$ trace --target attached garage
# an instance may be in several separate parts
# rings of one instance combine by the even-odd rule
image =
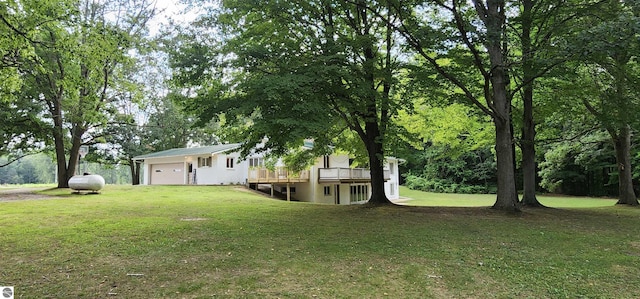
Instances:
[[[150,168],[151,168],[150,184],[155,185],[180,185],[184,184],[185,173],[184,170],[184,163],[167,163],[165,164],[152,164]]]
[[[138,156],[133,158],[134,162],[141,164],[142,176],[141,183],[145,185],[183,185],[196,184],[207,185],[240,184],[246,180],[248,167],[244,167],[241,161],[239,152],[240,144],[223,144],[203,147],[189,148],[177,148]]]

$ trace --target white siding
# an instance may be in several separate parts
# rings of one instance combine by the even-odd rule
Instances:
[[[202,185],[217,185],[240,184],[245,184],[248,174],[248,165],[247,161],[239,161],[239,153],[231,153],[227,154],[219,154],[213,156],[211,167],[196,168],[196,174],[197,184]],[[227,159],[233,159],[233,167],[228,169],[227,165]]]
[[[177,174],[172,179],[170,184],[224,185],[233,184],[245,184],[248,173],[247,161],[239,161],[239,153],[231,153],[229,154],[218,154],[211,156],[207,155],[197,156],[156,158],[149,158],[144,161],[143,172],[143,184],[158,184],[157,178],[153,177],[158,165],[169,164],[176,165],[180,163],[182,171],[181,170],[182,179],[178,181]],[[198,167],[198,158],[203,158],[212,157],[212,162],[211,166]],[[227,158],[233,158],[233,168],[227,168]],[[189,173],[189,165],[191,165],[192,173]],[[166,171],[161,172],[166,174]]]
[[[385,182],[385,193],[387,197],[392,200],[400,199],[399,192],[399,175],[400,177],[398,166],[398,158],[388,157],[385,164],[385,170],[389,170],[390,174],[390,179]]]
[[[187,184],[212,185],[245,184],[248,177],[249,161],[239,161],[239,152],[210,155],[155,158],[149,158],[144,161],[142,184]],[[293,196],[296,200],[319,203],[334,204],[338,195],[340,199],[340,204],[350,204],[350,184],[318,183],[318,169],[324,166],[324,157],[318,157],[315,163],[310,169],[309,182],[290,184],[297,189]],[[384,185],[386,196],[392,200],[399,199],[399,182],[398,159],[389,156],[386,161],[384,169],[390,171],[390,180],[386,181]],[[349,156],[345,154],[329,155],[329,168],[349,168]],[[211,166],[198,167],[198,158],[207,158],[211,156]],[[332,194],[324,195],[324,186],[330,187]],[[228,167],[228,159],[233,159],[233,167]],[[370,183],[364,183],[367,187],[369,194],[371,189]],[[336,192],[336,186],[339,186],[339,196]],[[191,167],[192,173],[188,172]]]

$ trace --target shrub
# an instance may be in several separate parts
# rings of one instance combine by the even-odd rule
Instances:
[[[496,186],[488,185],[472,185],[461,183],[457,183],[449,180],[436,178],[434,179],[429,179],[411,174],[405,176],[405,184],[409,189],[423,191],[427,192],[448,193],[482,194],[489,194],[496,193],[497,189]]]

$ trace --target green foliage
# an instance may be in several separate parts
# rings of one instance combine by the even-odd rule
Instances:
[[[182,89],[178,94],[184,108],[198,118],[200,124],[214,121],[231,130],[235,138],[227,141],[242,142],[242,156],[250,154],[257,144],[264,144],[256,151],[264,151],[275,156],[283,156],[302,146],[307,139],[314,139],[314,148],[303,155],[296,154],[289,158],[297,168],[309,163],[299,160],[303,158],[311,159],[335,149],[354,153],[364,148],[371,171],[371,192],[370,203],[391,204],[384,193],[383,162],[395,128],[393,122],[397,113],[409,100],[397,94],[397,72],[403,68],[400,58],[405,50],[393,40],[392,26],[386,22],[396,12],[382,0],[378,5],[371,1],[283,1],[271,0],[262,2],[258,5],[244,1],[222,1],[194,22],[190,31],[209,30],[211,25],[215,26],[214,34],[192,40],[190,34],[181,33],[176,36],[183,51],[172,54],[171,65],[175,73],[173,84]],[[361,142],[353,142],[356,135]],[[208,59],[211,63],[199,64]],[[365,156],[361,151],[358,158]]]
[[[50,169],[35,169],[38,164],[34,163],[34,159],[30,159],[31,157],[24,158],[6,166],[0,168],[0,184],[23,184],[46,183],[52,183],[53,181],[55,168],[51,167],[47,167]],[[49,179],[41,180],[40,176],[45,176],[49,173]],[[6,159],[1,159],[0,163],[6,162]],[[48,161],[50,166],[52,165],[50,161]]]
[[[195,121],[183,113],[177,105],[173,101],[169,98],[156,100],[154,107],[155,110],[148,115],[148,119],[141,131],[142,139],[141,143],[146,147],[145,152],[152,152],[185,147],[191,142],[196,143],[203,141],[210,141],[202,143],[209,145],[217,143],[216,140],[206,140],[203,135],[193,128]]]
[[[50,184],[55,181],[55,168],[50,157],[44,154],[38,154],[25,157],[10,164],[0,167],[0,184],[33,184],[37,183]],[[0,159],[0,165],[3,165],[9,162],[5,156]]]
[[[634,167],[628,157],[633,155],[629,142],[631,128],[638,128],[638,110],[640,91],[637,87],[640,82],[640,69],[637,62],[640,45],[638,37],[640,33],[640,17],[638,13],[638,2],[605,1],[598,11],[593,13],[594,24],[589,24],[567,38],[566,51],[578,54],[567,64],[568,70],[556,77],[561,93],[566,96],[567,106],[580,106],[595,119],[600,127],[607,132],[614,146],[615,167],[611,167],[611,173],[615,168],[617,175],[610,176],[618,181],[618,195],[621,203],[633,205],[638,205],[637,194],[634,194],[632,170]],[[550,188],[556,187],[562,180],[545,172],[547,179],[544,183]],[[590,179],[567,172],[565,181],[583,181],[590,185]],[[595,184],[605,183],[613,186],[616,182],[600,178],[603,174],[599,174]],[[562,161],[563,152],[570,153],[567,149],[560,148],[556,160]],[[587,188],[579,188],[578,192],[593,192]],[[583,119],[583,115],[572,115]],[[551,171],[558,175],[564,173]]]
[[[9,184],[13,185],[20,184],[52,184],[56,182],[56,172],[55,163],[51,156],[47,154],[37,154],[24,157],[17,161],[0,168],[0,184]],[[95,163],[91,163],[87,160],[83,159],[78,166],[80,174],[86,172],[103,176],[107,184],[125,184],[130,183],[131,179],[128,168],[121,165],[112,165]],[[4,157],[0,159],[0,165],[8,161]]]
[[[455,103],[444,106],[436,106],[425,103],[416,102],[414,105],[416,111],[410,114],[405,111],[400,111],[400,116],[398,122],[405,127],[408,132],[415,134],[421,138],[422,142],[414,144],[417,148],[421,147],[423,143],[427,142],[448,147],[451,157],[455,157],[463,152],[484,148],[491,144],[495,134],[492,129],[491,123],[487,116],[481,116],[476,113],[473,108],[466,105]]]
[[[36,104],[27,102],[19,105],[12,101],[0,101],[0,155],[8,155],[15,158],[27,154],[36,152],[40,150],[38,142],[47,138],[47,133],[46,129],[48,125],[44,119],[40,115],[41,107]]]
[[[22,74],[28,67],[29,62],[36,58],[34,44],[42,42],[39,35],[46,24],[68,19],[67,13],[72,10],[74,0],[47,0],[41,1],[35,0],[9,0],[3,2],[0,13],[0,101],[14,101],[14,94],[22,87],[23,81]]]
[[[303,170],[307,169],[315,163],[317,158],[317,154],[312,151],[305,148],[297,148],[299,149],[294,149],[282,158],[283,163],[287,166],[287,169],[295,173],[299,172]]]
[[[412,189],[434,192],[457,193],[496,193],[495,181],[496,163],[490,146],[494,137],[490,122],[487,116],[479,116],[471,106],[455,103],[448,104],[438,103],[425,103],[431,99],[421,99],[414,102],[415,112],[411,114],[401,111],[398,122],[408,131],[421,139],[410,142],[419,150],[403,152],[402,157],[408,161],[406,169],[409,173],[405,178],[405,185]]]
[[[22,86],[12,94],[9,106],[19,113],[8,121],[15,125],[22,124],[27,126],[11,136],[2,131],[4,149],[20,142],[27,142],[32,149],[47,146],[55,150],[60,186],[65,186],[68,179],[74,172],[80,146],[84,144],[93,144],[104,141],[105,126],[121,112],[121,104],[137,100],[137,86],[130,83],[134,49],[144,43],[145,24],[154,15],[154,9],[148,0],[120,1],[92,1],[88,0],[46,1],[18,0],[10,2],[15,6],[3,12],[4,24],[13,24],[14,32],[8,32],[9,36],[25,41],[32,53],[21,56],[19,66]],[[9,133],[16,127],[7,126]],[[0,33],[7,33],[3,26]]]
[[[194,26],[215,24],[224,35],[222,44],[212,43],[213,38],[200,38],[193,40],[188,32],[176,36],[181,50],[171,55],[171,64],[175,72],[173,83],[190,91],[189,95],[183,93],[184,107],[203,123],[214,120],[233,132],[231,141],[242,141],[245,145],[245,153],[267,136],[266,149],[281,156],[291,149],[300,147],[305,139],[314,138],[314,151],[327,152],[330,145],[352,152],[356,149],[365,150],[363,141],[385,143],[390,122],[401,100],[384,87],[396,83],[389,73],[399,65],[385,63],[385,47],[396,47],[379,42],[384,40],[385,24],[375,13],[368,12],[364,6],[346,1],[331,3],[320,1],[266,1],[257,6],[240,1],[223,1],[217,14],[203,15]],[[374,124],[376,128],[366,127],[365,123]],[[360,138],[359,144],[353,140],[354,135]],[[354,134],[346,133],[345,129],[352,130]]]
[[[540,163],[540,174],[541,180],[540,185],[550,192],[572,195],[589,196],[617,196],[617,170],[612,145],[606,132],[600,131],[585,136],[578,140],[561,142],[545,147],[544,161]]]
[[[562,92],[585,106],[586,110],[594,116],[602,127],[613,133],[621,127],[629,125],[638,127],[638,112],[635,108],[640,104],[640,91],[637,87],[640,82],[640,67],[638,61],[640,50],[640,16],[637,12],[640,4],[636,1],[621,2],[615,1],[605,1],[598,12],[594,12],[593,20],[584,20],[593,22],[571,36],[566,37],[567,43],[565,51],[577,54],[567,65],[568,69],[564,69],[562,74],[556,77],[564,80],[564,85],[560,86]]]
[[[72,1],[51,1],[12,0],[4,1],[0,8],[0,155],[9,155],[13,158],[37,152],[42,148],[41,142],[47,138],[47,121],[43,119],[41,112],[43,108],[29,98],[20,94],[29,73],[40,70],[40,66],[37,65],[38,57],[36,53],[36,47],[45,43],[42,39],[42,34],[50,25],[57,24],[63,20],[68,19],[68,13],[73,10]]]
[[[420,159],[412,162],[418,165],[424,165],[422,169],[417,169],[417,167],[405,176],[405,185],[411,189],[432,192],[455,193],[496,193],[496,180],[495,173],[496,164],[494,156],[489,147],[474,150],[452,155],[450,148],[446,146],[430,145],[420,152]]]
[[[495,194],[497,190],[495,186],[489,186],[473,185],[456,183],[449,179],[441,179],[437,178],[429,179],[423,177],[412,175],[407,175],[405,179],[405,186],[412,190],[417,190],[425,192],[445,193],[468,194]]]

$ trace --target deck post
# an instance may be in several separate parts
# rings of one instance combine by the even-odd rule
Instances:
[[[274,195],[274,184],[270,184],[270,193],[272,194],[270,194],[273,199]]]
[[[290,184],[288,181],[286,186],[287,190],[287,201],[290,201]]]

